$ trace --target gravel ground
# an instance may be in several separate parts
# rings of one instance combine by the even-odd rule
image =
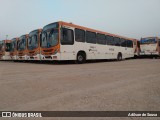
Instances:
[[[104,62],[88,63],[80,65],[76,64],[51,64],[29,63],[10,62],[0,61],[0,111],[9,111],[13,110],[26,111],[32,110],[33,111],[129,111],[160,111],[160,59],[137,59],[135,60],[127,60],[119,62],[113,61],[108,62]],[[49,119],[54,119],[58,120],[63,119],[67,120],[84,119],[91,120],[95,119],[102,120],[125,120],[132,119],[141,120],[142,118],[46,118]],[[143,118],[143,119],[148,120],[153,118]]]

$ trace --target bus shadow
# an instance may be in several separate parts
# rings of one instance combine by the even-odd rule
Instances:
[[[26,63],[35,64],[39,64],[54,65],[80,65],[82,64],[78,64],[74,61],[15,61],[13,62],[20,63]],[[102,63],[107,62],[105,63],[110,62],[117,62],[117,60],[89,60],[84,63],[85,64],[100,63]]]

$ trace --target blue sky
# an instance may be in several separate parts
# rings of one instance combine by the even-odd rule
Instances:
[[[0,40],[6,39],[6,35],[9,35],[8,38],[11,39],[15,37],[19,37],[24,34],[28,33],[35,29],[40,28],[50,23],[61,20],[63,21],[70,22],[80,25],[95,29],[128,37],[133,38],[137,38],[151,36],[160,36],[160,0],[0,0]]]

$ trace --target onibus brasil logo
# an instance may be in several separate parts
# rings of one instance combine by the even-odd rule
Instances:
[[[41,113],[31,112],[2,112],[1,115],[1,117],[42,117],[42,114]]]

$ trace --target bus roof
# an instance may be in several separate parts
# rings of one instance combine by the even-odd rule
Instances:
[[[2,42],[9,43],[12,41],[10,40],[2,40]]]
[[[16,38],[12,38],[11,41],[20,39],[17,37]]]
[[[128,40],[137,41],[136,39],[124,37],[119,35],[113,34],[110,33],[97,30],[85,27],[73,24],[74,23],[68,23],[63,21],[59,21],[57,22],[61,24],[59,25],[65,25],[77,28],[90,31],[93,32],[94,32],[107,35],[115,37],[123,38]],[[55,21],[55,23],[56,23],[56,22]]]
[[[35,34],[37,32],[42,31],[41,27],[40,29],[37,29],[30,32],[29,35],[31,34]]]
[[[19,39],[23,37],[28,37],[28,34],[25,34],[21,36],[20,35]]]

